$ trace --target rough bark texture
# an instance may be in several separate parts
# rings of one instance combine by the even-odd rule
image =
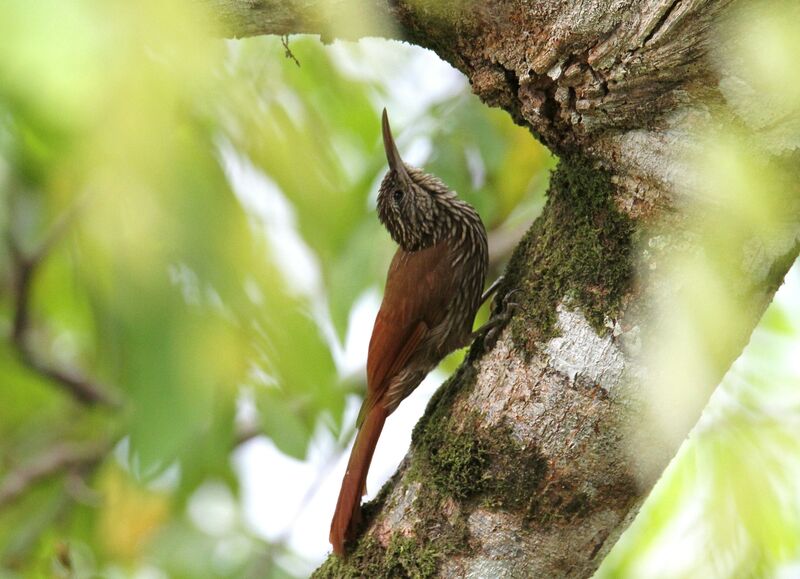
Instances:
[[[796,184],[786,197],[786,221],[766,237],[733,231],[732,245],[741,259],[730,265],[729,292],[741,315],[711,346],[716,369],[695,387],[695,404],[683,408],[670,437],[659,435],[647,410],[648,391],[663,378],[643,353],[658,349],[656,328],[664,321],[658,312],[681,292],[662,273],[677,254],[691,253],[704,233],[704,220],[685,214],[682,193],[692,186],[692,173],[683,160],[698,146],[692,134],[693,124],[722,122],[721,74],[712,65],[712,28],[730,7],[728,0],[591,0],[540,2],[494,0],[487,2],[377,2],[384,24],[364,33],[402,37],[431,49],[465,73],[485,103],[503,108],[562,157],[552,180],[547,207],[514,253],[500,295],[517,288],[518,311],[495,345],[475,344],[462,368],[440,389],[415,431],[411,450],[398,472],[370,507],[366,531],[347,560],[330,559],[316,572],[319,577],[441,576],[446,577],[590,577],[626,526],[695,421],[715,385],[738,354],[798,252],[799,217]],[[331,33],[314,10],[315,2],[207,0],[233,34],[306,32]]]

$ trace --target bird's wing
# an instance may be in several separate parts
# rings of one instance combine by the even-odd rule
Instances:
[[[445,241],[429,248],[414,252],[405,252],[401,249],[396,253],[389,270],[383,301],[375,322],[369,348],[367,367],[368,396],[361,415],[386,394],[392,378],[401,371],[430,330],[443,320],[453,288],[452,258],[449,242]]]

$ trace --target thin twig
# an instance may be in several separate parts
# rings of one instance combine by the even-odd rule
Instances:
[[[300,63],[291,50],[289,46],[289,34],[281,36],[281,41],[283,46],[285,50],[285,57],[290,59],[294,61],[298,68],[300,67]]]
[[[0,483],[0,510],[26,492],[36,484],[50,477],[79,468],[84,468],[96,464],[106,456],[111,449],[111,445],[107,442],[94,442],[85,444],[67,443],[60,443],[50,448],[26,464],[8,474]]]
[[[113,407],[120,407],[120,402],[102,387],[73,371],[54,367],[39,359],[30,344],[28,339],[31,329],[30,302],[33,280],[38,269],[54,245],[61,237],[80,209],[82,203],[77,203],[55,222],[37,249],[27,255],[23,252],[10,232],[6,238],[12,263],[13,278],[14,314],[10,341],[17,351],[20,361],[30,369],[51,380],[71,394],[77,401],[89,405],[100,404]]]
[[[76,220],[88,203],[91,195],[87,193],[78,197],[69,207],[60,214],[50,226],[43,239],[33,253],[30,258],[34,263],[38,263],[42,262],[53,247],[57,243],[62,239],[69,228]]]
[[[256,424],[251,424],[249,423],[236,428],[235,433],[233,446],[235,448],[246,443],[255,438],[263,434],[263,430]]]
[[[12,288],[14,300],[14,313],[12,329],[12,341],[16,344],[23,342],[25,334],[29,324],[29,308],[30,288],[34,270],[33,262],[25,258],[9,231],[7,243],[12,263]]]
[[[24,340],[15,342],[20,361],[33,371],[50,380],[71,394],[78,402],[88,405],[94,405],[98,404],[116,408],[121,406],[120,401],[109,394],[102,388],[87,378],[73,371],[50,366],[37,359]]]

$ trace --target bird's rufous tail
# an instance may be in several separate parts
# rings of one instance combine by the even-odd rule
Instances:
[[[362,496],[365,492],[367,474],[375,448],[388,413],[379,403],[369,409],[360,427],[353,446],[343,480],[331,526],[329,538],[335,554],[340,555],[344,554],[344,545],[348,540],[353,538],[353,534],[360,521],[360,505]]]

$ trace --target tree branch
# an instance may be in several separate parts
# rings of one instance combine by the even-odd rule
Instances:
[[[106,441],[81,442],[57,443],[30,461],[7,475],[0,483],[0,510],[30,490],[37,484],[49,478],[70,471],[82,470],[101,462],[115,445]],[[231,448],[231,451],[263,434],[262,430],[256,425],[250,424],[237,428]],[[347,431],[339,449],[335,450],[308,492],[310,494],[322,479],[327,471],[343,451],[353,434],[353,429]],[[78,492],[86,493],[88,489],[78,489]]]
[[[111,445],[107,442],[93,442],[84,444],[70,443],[60,443],[55,445],[16,470],[8,474],[0,485],[0,510],[28,491],[37,484],[51,477],[71,470],[83,468],[97,463],[103,459],[111,449]]]
[[[367,36],[376,36],[388,38],[403,38],[402,32],[397,28],[396,3],[378,0],[195,0],[219,22],[222,35],[235,38],[268,34],[283,36],[294,34],[319,34],[327,43],[335,38],[352,40]]]
[[[32,284],[38,269],[52,247],[61,236],[79,209],[77,204],[59,218],[35,251],[26,256],[9,231],[7,242],[12,263],[12,270],[14,305],[14,315],[12,324],[11,341],[18,354],[19,360],[31,370],[50,380],[70,394],[78,402],[89,405],[99,404],[111,407],[120,407],[120,401],[101,386],[73,371],[55,367],[38,358],[29,342],[29,337],[32,327],[30,311],[30,298],[32,291]]]

